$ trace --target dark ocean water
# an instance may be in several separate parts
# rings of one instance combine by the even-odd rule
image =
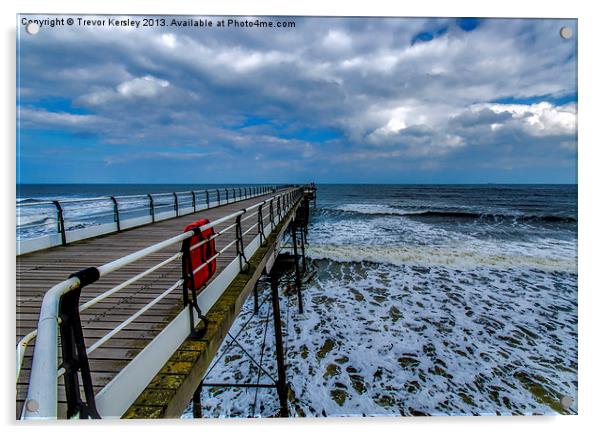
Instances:
[[[304,291],[306,315],[294,315],[294,297],[284,296],[288,378],[292,388],[293,412],[309,416],[354,415],[556,414],[577,412],[577,187],[573,185],[318,185],[318,203],[312,215],[307,252],[316,275]],[[278,409],[273,390],[260,390],[258,398],[251,389],[204,390],[204,413],[209,416],[274,415]],[[20,186],[19,198],[57,198],[181,191],[204,186],[113,185],[71,186]],[[254,372],[245,357],[225,357],[226,363],[213,369],[216,381],[243,380]],[[239,339],[253,355],[259,348],[264,324],[261,315]],[[559,402],[564,395],[575,400],[567,410]]]

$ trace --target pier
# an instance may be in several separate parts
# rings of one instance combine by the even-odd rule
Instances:
[[[152,195],[100,198],[103,204],[98,223],[80,227],[69,227],[68,203],[54,201],[26,204],[22,206],[46,206],[56,211],[56,220],[46,224],[51,228],[40,236],[17,242],[17,332],[16,417],[26,419],[80,418],[146,418],[179,417],[192,399],[197,403],[202,378],[246,300],[255,291],[259,279],[271,279],[275,330],[279,334],[278,287],[279,265],[278,256],[287,235],[292,240],[295,278],[299,310],[303,305],[300,278],[311,201],[315,201],[315,186],[249,186],[245,187]],[[273,384],[256,386],[276,387],[280,401],[280,416],[288,415],[286,400],[286,374],[279,345],[278,352],[278,380]],[[194,273],[202,273],[215,267],[208,280],[197,287]],[[210,253],[192,267],[193,252],[202,250]],[[198,227],[183,231],[188,225],[201,219]]]

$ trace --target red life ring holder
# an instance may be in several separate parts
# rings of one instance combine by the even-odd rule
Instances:
[[[208,225],[209,219],[200,219],[188,225],[184,229],[185,232],[197,229],[195,234],[191,237],[183,242],[183,259],[182,263],[183,267],[183,274],[186,288],[195,291],[202,289],[213,275],[216,270],[216,253],[214,233],[213,228],[209,228],[202,231],[198,230],[201,226]],[[209,264],[199,269],[205,263]]]

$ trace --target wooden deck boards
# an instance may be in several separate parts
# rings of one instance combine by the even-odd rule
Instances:
[[[16,258],[17,277],[16,300],[17,318],[16,341],[37,327],[39,311],[44,293],[54,285],[66,279],[72,273],[91,266],[99,266],[179,234],[187,224],[204,217],[213,221],[272,196],[270,194],[127,230],[23,255]],[[105,385],[145,347],[182,308],[182,290],[176,290],[90,355],[90,364],[95,389],[100,389]],[[85,339],[88,347],[161,293],[179,279],[181,274],[181,262],[177,260],[100,302],[81,315]],[[81,303],[91,299],[142,271],[164,260],[179,251],[181,245],[174,245],[123,268],[84,288],[81,294]],[[27,350],[17,388],[17,418],[20,412],[26,394],[35,340]],[[235,246],[230,252],[217,258],[216,277],[235,256]],[[216,239],[216,249],[220,250],[235,239],[234,228]],[[242,222],[243,232],[257,222],[257,217]],[[258,234],[255,228],[244,237],[245,245]],[[215,227],[216,233],[233,223],[229,222]],[[269,225],[269,214],[264,211],[264,225]],[[64,393],[59,391],[59,402],[64,403]],[[60,409],[64,410],[64,404],[60,404]]]

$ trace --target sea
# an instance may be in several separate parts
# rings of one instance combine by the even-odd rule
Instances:
[[[295,291],[283,283],[281,299],[290,407],[293,415],[310,417],[351,416],[570,414],[578,413],[577,390],[577,246],[578,224],[577,185],[479,185],[317,185],[317,201],[312,210],[306,249],[308,273],[303,288],[304,314],[298,312]],[[274,344],[270,302],[264,302],[255,316],[251,296],[222,346],[205,382],[268,382],[275,377]],[[278,401],[273,388],[204,387],[201,395],[204,417],[269,417],[278,413]],[[200,186],[113,186],[71,186],[64,190],[35,186],[19,189],[20,200],[37,197],[129,194],[192,189]],[[268,287],[263,286],[259,295],[268,296]],[[192,417],[191,407],[182,416]]]

